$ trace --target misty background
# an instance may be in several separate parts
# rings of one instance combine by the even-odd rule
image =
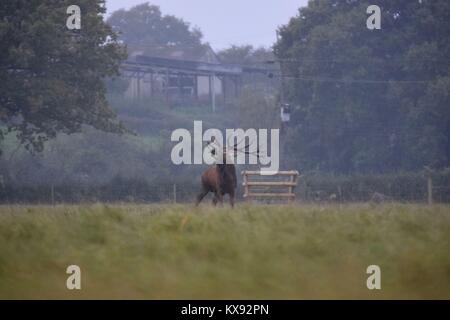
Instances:
[[[0,13],[5,23],[0,25],[0,151],[0,203],[29,202],[41,203],[115,201],[146,202],[192,202],[200,186],[200,175],[207,166],[174,166],[170,160],[172,131],[178,128],[193,129],[193,120],[202,120],[205,128],[252,128],[281,129],[281,170],[298,170],[302,174],[296,193],[301,201],[335,202],[380,201],[402,201],[421,202],[427,199],[430,177],[436,201],[450,202],[450,32],[450,4],[447,0],[425,1],[382,0],[382,30],[366,29],[368,1],[320,0],[308,1],[208,1],[204,0],[120,1],[80,0],[83,28],[73,31],[65,29],[68,1],[55,2],[46,0],[40,4],[9,0],[0,4]],[[213,65],[229,68],[236,66],[246,71],[236,79],[215,78],[216,97],[213,111],[211,85],[205,77],[181,77],[158,74],[139,80],[139,76],[123,69],[124,63],[137,64],[143,61],[159,61],[192,65]],[[290,122],[281,124],[281,106],[290,105]],[[237,172],[258,167],[238,166]]]
[[[279,26],[286,24],[295,13],[298,8],[307,4],[307,0],[267,0],[263,1],[253,0],[240,1],[236,0],[223,1],[191,0],[187,1],[179,0],[155,0],[150,3],[158,5],[165,14],[174,15],[181,18],[202,30],[206,41],[210,43],[214,50],[221,50],[233,45],[245,45],[250,44],[256,47],[271,47],[276,40],[276,31]],[[146,1],[140,0],[107,0],[106,4],[108,16],[113,12],[120,9],[127,9]]]

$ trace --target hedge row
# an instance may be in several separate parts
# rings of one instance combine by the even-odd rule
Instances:
[[[48,185],[34,186],[11,186],[6,184],[0,185],[0,203],[66,203],[95,202],[171,202],[175,201],[182,202],[193,202],[200,187],[198,181],[183,180],[177,181],[147,181],[139,179],[116,177],[106,184],[102,185],[81,185],[68,182],[63,185],[52,186]],[[296,191],[299,201],[317,201],[354,202],[377,200],[377,201],[385,201],[425,202],[427,198],[427,175],[423,173],[406,173],[391,175],[363,175],[341,176],[306,173],[300,177]],[[433,197],[436,202],[450,203],[450,169],[441,172],[432,174],[433,188]],[[242,187],[238,188],[238,199],[242,194]]]

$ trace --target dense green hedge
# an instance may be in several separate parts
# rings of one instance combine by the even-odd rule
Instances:
[[[0,203],[52,203],[52,187],[53,189],[53,200],[57,203],[106,202],[170,202],[174,200],[174,184],[176,184],[176,195],[177,201],[190,201],[199,189],[199,185],[194,182],[190,184],[186,182],[179,183],[161,182],[157,181],[149,182],[143,179],[135,179],[116,177],[108,183],[101,185],[82,185],[69,182],[63,185],[59,185],[53,186],[49,185],[33,186],[6,186],[0,189]]]
[[[300,178],[298,187],[296,191],[298,200],[303,201],[334,202],[385,201],[423,202],[427,200],[427,177],[425,173],[404,173],[392,175],[363,175],[341,176],[305,173]],[[53,198],[56,203],[103,202],[172,202],[174,198],[174,185],[176,185],[176,201],[181,202],[193,202],[200,187],[199,179],[181,178],[175,181],[154,180],[148,181],[143,179],[123,178],[118,176],[107,183],[100,185],[83,185],[68,182],[63,185],[53,186]],[[52,186],[46,185],[32,187],[10,186],[4,184],[0,189],[0,203],[50,203],[52,199]],[[450,169],[432,175],[433,185],[433,197],[436,202],[443,202],[450,203]],[[238,188],[238,199],[242,194],[242,187]]]
[[[306,200],[333,200],[345,202],[348,201],[367,201],[375,199],[379,199],[396,201],[426,201],[427,197],[427,174],[423,172],[417,173],[407,173],[376,175],[357,175],[347,176],[321,175],[312,173],[303,175],[300,179],[297,192],[300,198]],[[433,184],[433,197],[436,201],[443,202],[450,202],[450,169],[439,172],[431,173]]]

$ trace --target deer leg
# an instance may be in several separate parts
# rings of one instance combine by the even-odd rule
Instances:
[[[203,189],[201,193],[197,196],[196,205],[197,206],[199,205],[203,198],[207,195],[209,191],[205,189]]]
[[[220,191],[219,190],[216,194],[216,203],[218,202],[221,206],[223,203],[223,193]]]
[[[220,185],[216,186],[214,193],[215,193],[215,195],[213,201],[213,203],[216,207],[217,203],[222,204],[223,202],[223,194]]]
[[[229,199],[231,207],[234,208],[235,198],[234,192],[231,192],[229,195],[230,198]]]

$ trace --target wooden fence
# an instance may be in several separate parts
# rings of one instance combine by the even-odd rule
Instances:
[[[247,200],[261,199],[278,200],[286,200],[291,203],[295,198],[294,190],[297,184],[299,173],[298,171],[280,171],[273,175],[269,175],[265,174],[260,171],[242,171],[244,191],[244,198]]]

